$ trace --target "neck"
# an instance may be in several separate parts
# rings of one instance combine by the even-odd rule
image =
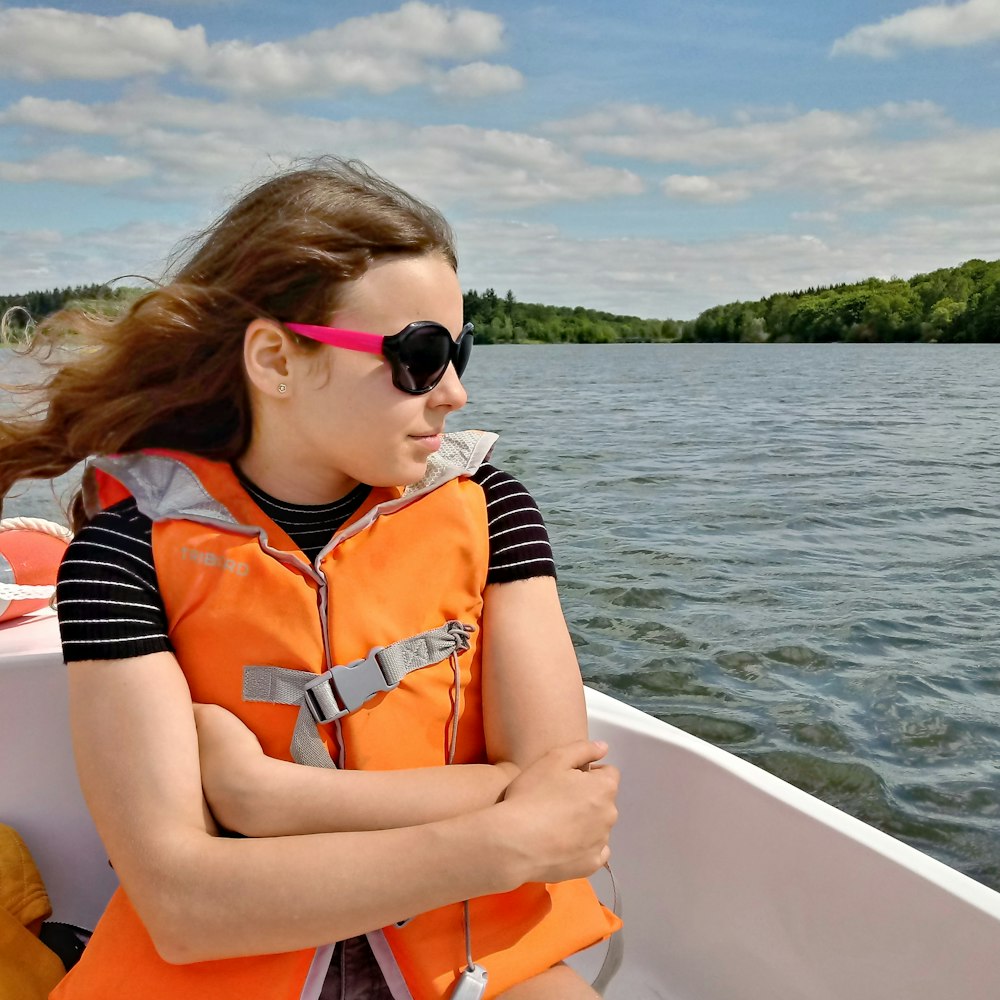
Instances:
[[[292,450],[255,439],[236,463],[241,472],[259,488],[274,499],[300,505],[317,505],[331,503],[342,498],[358,485],[357,481],[336,470],[318,467]]]

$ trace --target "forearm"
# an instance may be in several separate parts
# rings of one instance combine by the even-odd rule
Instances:
[[[147,862],[133,900],[164,957],[170,962],[184,963],[251,954],[264,954],[316,946],[362,933],[439,906],[488,893],[511,890],[532,876],[503,832],[502,805],[456,818],[399,830],[255,839],[214,838],[195,830],[166,846],[153,845],[158,874],[152,879]]]
[[[262,756],[251,773],[232,778],[227,791],[213,790],[212,805],[221,821],[235,830],[253,838],[342,831],[388,830],[421,825],[468,814],[496,803],[519,770],[512,764],[459,765],[378,772],[312,768]]]
[[[602,757],[607,746],[581,741],[548,753],[512,783],[502,803],[454,818],[403,829],[254,839],[215,838],[191,823],[153,834],[139,851],[127,848],[117,868],[160,953],[169,961],[180,963],[308,948],[362,933],[440,906],[483,895],[509,891],[526,882],[555,882],[588,876],[608,860],[608,834],[616,818],[617,771],[610,767],[587,768]]]
[[[311,947],[357,934],[450,902],[511,889],[527,881],[558,881],[590,874],[606,860],[608,831],[615,818],[611,769],[582,770],[604,752],[592,744],[579,744],[544,760],[510,786],[502,802],[455,817],[398,829],[249,839],[215,838],[204,805],[198,743],[189,689],[175,659],[165,652],[123,660],[77,662],[69,668],[70,718],[81,785],[95,823],[120,880],[163,958],[179,963]]]
[[[308,947],[360,933],[443,904],[545,878],[550,873],[524,861],[518,849],[539,839],[519,831],[540,811],[536,805],[512,811],[507,802],[451,819],[397,830],[244,840],[214,837],[204,806],[194,714],[186,681],[172,654],[157,653],[131,659],[74,663],[69,670],[71,723],[81,788],[121,883],[162,955],[169,961],[185,963],[241,954],[256,954]],[[573,827],[556,820],[553,830]]]

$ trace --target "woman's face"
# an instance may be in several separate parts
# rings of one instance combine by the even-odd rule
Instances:
[[[299,443],[300,461],[314,467],[313,475],[340,474],[347,490],[360,481],[375,486],[407,485],[423,478],[429,456],[439,447],[447,416],[464,405],[468,396],[451,364],[437,386],[425,395],[410,395],[393,386],[390,365],[383,356],[323,345],[317,349],[300,352],[291,375],[295,382],[283,409]],[[395,334],[414,321],[429,320],[442,324],[457,338],[463,326],[463,299],[457,276],[448,262],[438,255],[387,259],[374,263],[364,275],[349,286],[337,311],[326,321],[330,326],[385,335]]]

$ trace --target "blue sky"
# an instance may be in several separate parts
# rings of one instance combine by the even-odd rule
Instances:
[[[1000,253],[1000,0],[973,0],[925,5],[886,0],[715,2],[438,3],[272,2],[229,0],[80,3],[0,6],[0,293],[107,280],[132,271],[159,278],[166,255],[181,237],[203,226],[249,181],[296,158],[325,152],[357,157],[444,209],[457,231],[463,284],[512,291],[521,300],[593,307],[650,317],[688,318],[714,304],[817,284],[916,273]]]

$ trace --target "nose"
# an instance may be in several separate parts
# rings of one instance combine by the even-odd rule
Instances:
[[[452,411],[462,409],[468,400],[468,393],[461,381],[453,364],[449,364],[441,379],[428,396],[428,402],[435,408],[442,408]]]

